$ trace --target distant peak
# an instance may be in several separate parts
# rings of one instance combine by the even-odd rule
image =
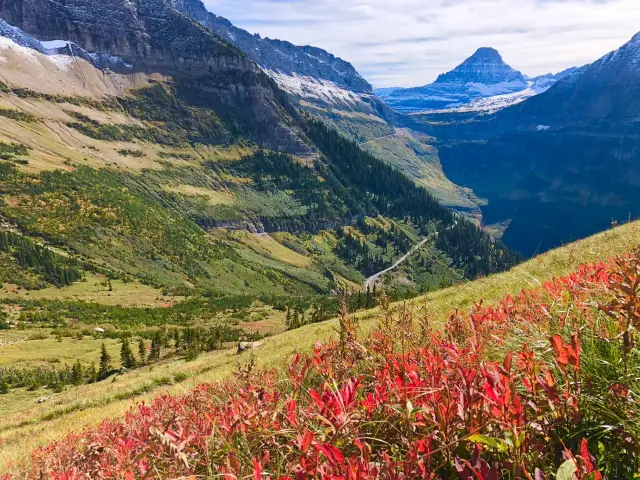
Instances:
[[[475,53],[461,64],[451,71],[440,75],[437,79],[435,83],[455,83],[459,84],[476,83],[490,85],[514,82],[526,85],[526,80],[521,73],[513,69],[504,62],[501,55],[496,49],[489,47],[482,47],[477,49]]]
[[[640,43],[640,32],[639,32],[631,39],[630,43]]]
[[[479,47],[476,51],[470,58],[475,58],[479,57],[488,58],[493,58],[502,61],[502,58],[500,54],[496,49],[489,47]]]

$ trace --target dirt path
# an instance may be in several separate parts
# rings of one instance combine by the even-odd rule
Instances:
[[[364,286],[365,291],[373,286],[378,280],[381,276],[395,269],[407,260],[413,253],[421,248],[431,237],[427,237],[414,246],[411,250],[394,263],[392,266],[373,275],[366,279]],[[452,229],[457,224],[457,220],[453,225],[449,226],[446,230]]]
[[[430,238],[425,238],[416,245],[407,253],[398,260],[390,267],[375,274],[366,279],[364,286],[365,290],[372,287],[377,281],[381,276],[395,269],[399,266],[406,261],[409,256],[422,247]]]

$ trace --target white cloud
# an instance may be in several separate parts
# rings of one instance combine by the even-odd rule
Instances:
[[[490,46],[498,49],[509,64],[529,75],[541,74],[591,62],[627,41],[640,30],[640,11],[637,0],[203,0],[210,10],[229,19],[238,26],[265,36],[287,40],[293,43],[321,47],[349,61],[375,86],[411,86],[429,83],[440,73],[451,69],[481,46]]]

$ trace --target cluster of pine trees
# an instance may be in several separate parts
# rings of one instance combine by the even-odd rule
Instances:
[[[120,349],[120,367],[130,370],[155,363],[170,357],[181,356],[188,360],[194,359],[201,353],[221,349],[224,342],[253,341],[262,338],[258,333],[247,334],[243,331],[228,325],[219,325],[206,328],[186,328],[169,330],[165,329],[146,335],[146,339],[141,337],[135,342],[129,337],[122,338]],[[101,381],[119,372],[114,366],[114,360],[103,342],[98,367],[93,363],[87,366],[82,366],[78,360],[71,366],[66,365],[61,368],[20,368],[14,367],[0,369],[0,393],[7,393],[14,388],[27,388],[31,390],[46,388],[61,391],[67,386],[74,386]]]
[[[341,303],[345,303],[348,310],[351,311],[374,308],[377,304],[377,293],[374,286],[373,290],[369,289],[365,292],[343,292],[342,296],[338,297],[327,297],[308,304],[301,302],[294,303],[286,306],[285,322],[285,326],[288,331],[297,329],[306,325],[323,322],[338,316],[340,312],[340,307]]]
[[[510,250],[468,221],[460,220],[452,226],[439,232],[436,242],[436,247],[452,259],[455,266],[462,270],[467,278],[475,278],[481,276],[486,276],[494,272],[506,270],[519,263],[523,258],[511,250]]]
[[[335,249],[335,253],[348,264],[353,266],[360,272],[367,277],[387,268],[393,264],[391,260],[371,251],[367,242],[350,232],[344,233],[342,229],[337,229],[338,235],[338,243]]]
[[[508,269],[520,262],[522,258],[468,220],[454,214],[440,203],[425,189],[419,186],[399,171],[361,149],[357,144],[346,139],[319,121],[309,121],[306,126],[306,132],[323,153],[328,168],[338,176],[360,190],[359,196],[368,197],[375,206],[379,214],[394,218],[411,217],[417,225],[436,222],[439,226],[436,247],[450,256],[454,267],[464,270],[466,278],[474,278],[478,276]]]
[[[66,365],[62,368],[47,368],[43,367],[29,368],[17,368],[13,367],[0,369],[0,394],[6,394],[13,388],[26,388],[32,391],[42,388],[48,388],[58,392],[62,391],[66,386],[76,386],[84,384],[97,382],[100,378],[94,363],[86,367],[82,366],[78,360],[71,366]]]
[[[0,231],[0,251],[8,253],[23,267],[31,269],[42,276],[44,280],[59,287],[66,286],[71,284],[81,279],[83,275],[82,269],[76,265],[74,261],[67,259],[55,253],[49,249],[36,243],[31,239],[10,231]]]

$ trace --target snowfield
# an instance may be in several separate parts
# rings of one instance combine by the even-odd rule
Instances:
[[[362,95],[353,92],[342,88],[330,81],[296,74],[289,75],[271,70],[264,70],[278,85],[278,86],[289,94],[303,98],[320,100],[329,104],[336,105],[340,105],[355,106],[362,101]]]

